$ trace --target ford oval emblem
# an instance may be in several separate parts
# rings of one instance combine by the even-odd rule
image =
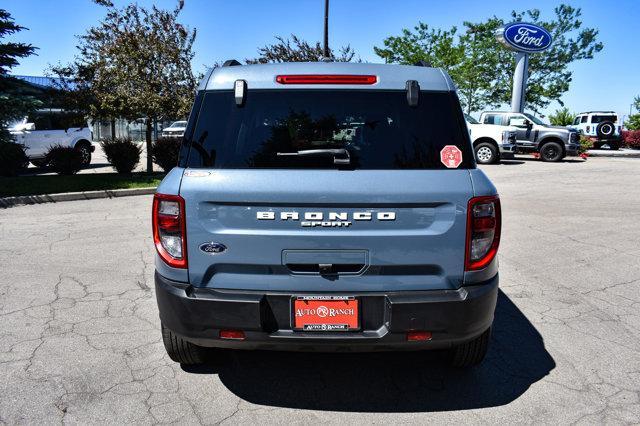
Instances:
[[[509,49],[522,52],[539,52],[549,48],[552,42],[552,38],[550,34],[546,29],[534,24],[519,22],[514,22],[496,30],[496,38]]]
[[[207,254],[211,254],[212,255],[221,253],[225,251],[226,250],[226,246],[220,243],[212,242],[208,242],[200,245],[199,247],[201,251]]]

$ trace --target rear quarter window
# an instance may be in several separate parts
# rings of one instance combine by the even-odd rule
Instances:
[[[617,120],[617,116],[615,115],[593,115],[591,119],[592,124],[593,123],[599,123],[603,122],[608,121],[615,123]]]
[[[341,90],[249,90],[244,107],[235,106],[233,91],[204,91],[198,114],[192,114],[194,122],[193,132],[187,131],[184,142],[189,151],[184,166],[195,168],[248,169],[274,168],[309,169],[339,168],[362,169],[446,169],[440,160],[440,151],[447,145],[454,145],[462,151],[463,161],[458,168],[474,168],[475,164],[462,112],[455,94],[451,92],[421,92],[419,105],[413,108],[408,105],[405,91]],[[331,155],[289,156],[281,154],[319,149],[346,149],[351,159],[350,166],[336,166]]]

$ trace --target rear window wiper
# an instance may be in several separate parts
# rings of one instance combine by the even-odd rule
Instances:
[[[343,148],[338,149],[316,149],[302,150],[295,152],[277,152],[277,156],[296,156],[294,157],[305,156],[332,155],[334,164],[339,165],[347,165],[351,163],[350,155],[348,150]]]

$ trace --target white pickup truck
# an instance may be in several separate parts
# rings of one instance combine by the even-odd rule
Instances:
[[[96,149],[91,143],[92,135],[90,130],[85,123],[70,114],[58,109],[48,109],[46,110],[38,110],[18,122],[12,124],[9,129],[16,142],[26,147],[26,154],[30,162],[37,167],[43,167],[47,165],[46,155],[50,147],[56,145],[74,147],[81,155],[85,166],[91,163],[92,152]]]
[[[499,126],[482,124],[469,115],[465,114],[465,118],[476,157],[476,161],[481,164],[490,164],[499,162],[502,159],[508,159],[513,158],[516,151],[516,128],[511,126]]]

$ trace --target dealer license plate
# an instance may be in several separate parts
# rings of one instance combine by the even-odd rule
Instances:
[[[293,326],[294,330],[309,331],[347,331],[359,329],[359,306],[358,299],[353,296],[343,296],[327,295],[325,296],[297,296],[293,298],[292,309]]]

